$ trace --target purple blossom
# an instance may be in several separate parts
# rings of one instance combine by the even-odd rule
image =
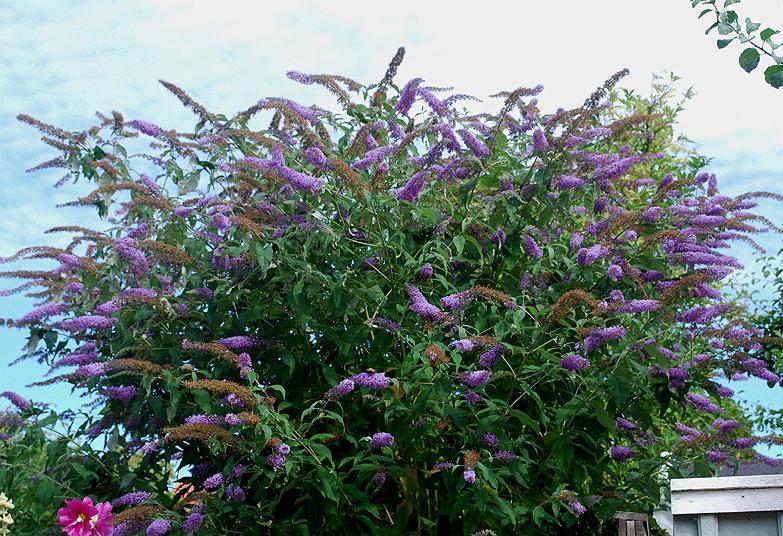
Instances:
[[[197,296],[210,300],[215,297],[214,296],[214,291],[208,288],[204,287],[199,287],[201,288],[197,288],[193,289],[193,290]]]
[[[221,426],[225,421],[224,417],[217,415],[196,414],[185,418],[185,424],[201,425],[216,426]]]
[[[245,492],[239,485],[229,484],[226,488],[226,497],[230,500],[238,502],[242,502],[245,500],[246,496]]]
[[[114,318],[108,318],[101,316],[81,316],[70,319],[61,321],[54,324],[54,326],[65,331],[76,332],[91,329],[103,330],[108,329],[114,326],[118,323],[118,320]]]
[[[217,473],[207,478],[204,482],[204,488],[208,490],[212,490],[217,488],[223,485],[224,479],[222,473]]]
[[[610,456],[615,460],[621,462],[627,461],[629,459],[633,458],[635,454],[632,448],[623,446],[616,445],[611,447],[609,451]]]
[[[584,515],[587,511],[583,504],[578,501],[574,499],[568,502],[569,507],[573,510],[574,513],[578,516]]]
[[[403,187],[392,190],[398,200],[404,200],[413,203],[419,197],[430,178],[429,172],[425,169],[414,174]]]
[[[482,385],[486,383],[491,378],[492,374],[489,370],[479,370],[481,371],[476,371],[465,374],[462,378],[462,382],[470,387],[474,388]]]
[[[290,445],[289,445],[285,443],[281,443],[276,449],[278,453],[283,455],[287,455],[290,453],[291,449]]]
[[[518,458],[518,455],[512,452],[503,450],[498,450],[492,455],[497,459],[501,461],[512,461]]]
[[[275,469],[282,469],[285,465],[286,459],[284,455],[278,454],[270,454],[266,459],[268,466],[269,466]]]
[[[460,129],[458,132],[464,141],[466,146],[471,150],[476,157],[481,158],[485,158],[490,156],[491,152],[489,148],[472,133],[466,129]]]
[[[731,398],[735,394],[733,390],[727,387],[720,385],[716,384],[714,387],[715,393],[724,398]]]
[[[570,175],[565,175],[558,180],[555,184],[556,188],[563,190],[570,189],[574,190],[578,190],[584,187],[587,182],[583,179]]]
[[[243,424],[243,420],[239,418],[239,416],[233,413],[229,413],[225,415],[224,419],[225,423],[229,426],[237,426]]]
[[[364,372],[351,377],[350,379],[357,385],[368,388],[375,389],[387,388],[390,384],[390,379],[383,373],[374,373]]]
[[[324,398],[331,400],[337,400],[353,391],[355,387],[355,383],[350,379],[344,379],[334,387],[330,389],[325,393]]]
[[[535,259],[539,259],[543,256],[543,252],[540,247],[533,238],[529,235],[525,235],[522,239],[522,246],[524,251],[527,256]]]
[[[374,480],[376,487],[380,488],[384,485],[387,477],[386,473],[382,471],[380,471],[375,474]]]
[[[429,90],[425,88],[419,88],[417,92],[430,107],[438,116],[446,116],[448,113],[448,107]]]
[[[326,168],[328,165],[328,160],[324,154],[319,148],[315,147],[308,147],[304,152],[305,157],[314,165],[320,168]]]
[[[465,398],[468,404],[472,405],[476,404],[482,400],[482,398],[480,394],[474,391],[469,391],[465,394]]]
[[[725,463],[728,459],[728,455],[724,452],[714,448],[711,448],[707,454],[707,458],[709,462],[716,463]]]
[[[482,441],[492,448],[496,448],[499,444],[499,442],[498,438],[494,435],[488,432],[482,435]]]
[[[607,247],[601,244],[597,244],[587,248],[581,248],[577,253],[577,261],[582,266],[590,266],[598,260],[607,256],[611,253],[611,250]]]
[[[73,281],[67,285],[64,289],[64,293],[74,294],[78,294],[82,292],[84,287],[83,283],[77,281]]]
[[[476,474],[475,470],[471,469],[466,469],[464,472],[463,477],[465,481],[466,482],[470,484],[474,484],[476,480]]]
[[[22,411],[26,411],[32,407],[32,403],[27,399],[21,395],[15,392],[11,391],[5,391],[0,393],[0,397],[6,398],[17,408]]]
[[[278,171],[294,188],[313,194],[320,192],[324,187],[326,183],[326,179],[319,177],[313,177],[284,166],[279,166]]]
[[[736,449],[746,449],[754,447],[758,441],[756,438],[748,437],[736,438],[732,443],[732,446]]]
[[[505,230],[501,229],[497,229],[490,237],[490,242],[494,244],[501,245],[505,242],[507,238]]]
[[[440,462],[433,465],[433,469],[437,471],[445,471],[450,470],[453,466],[454,465],[450,462]]]
[[[636,314],[658,310],[662,305],[660,301],[656,300],[630,300],[617,309],[621,312]]]
[[[408,115],[408,113],[415,100],[418,90],[419,85],[424,81],[420,78],[414,78],[406,83],[402,90],[397,104],[394,110],[403,115]]]
[[[560,361],[560,366],[565,369],[573,371],[579,371],[587,369],[591,364],[589,360],[579,355],[568,355],[570,356],[563,357]]]
[[[387,318],[375,316],[372,320],[373,324],[377,326],[382,327],[393,333],[400,331],[401,327],[399,324]]]
[[[473,340],[469,339],[461,339],[456,341],[451,342],[450,345],[455,346],[457,350],[465,352],[469,352],[476,348],[476,344]]]
[[[430,279],[433,275],[434,270],[432,264],[427,263],[422,265],[418,273],[418,279],[422,280],[426,280]]]
[[[235,336],[219,339],[216,341],[227,348],[234,349],[254,348],[261,346],[262,340],[256,337],[250,336]]]
[[[607,274],[611,280],[617,281],[623,277],[623,270],[621,266],[616,264],[611,264],[607,270]]]
[[[479,360],[479,364],[481,367],[488,368],[492,367],[498,360],[502,355],[505,348],[503,345],[495,345],[487,351],[480,356]]]
[[[621,430],[627,431],[631,431],[636,430],[639,428],[636,424],[629,420],[622,417],[617,417],[616,422],[616,427]]]
[[[150,122],[144,120],[138,119],[133,120],[129,121],[125,124],[141,132],[146,135],[154,137],[159,135],[162,131],[158,126]]]
[[[405,287],[412,302],[409,309],[416,314],[428,320],[439,320],[445,315],[441,310],[427,301],[421,292],[417,287],[406,283]]]
[[[136,386],[111,386],[103,389],[101,393],[113,399],[118,400],[124,401],[132,399],[136,394],[138,390]]]
[[[700,227],[708,227],[710,228],[720,226],[725,224],[726,220],[723,216],[713,215],[698,215],[692,219],[691,223],[695,226]]]
[[[463,309],[472,301],[473,297],[471,293],[467,291],[462,291],[445,296],[440,299],[441,305],[455,311],[458,311]]]
[[[149,268],[149,262],[144,252],[136,247],[136,242],[128,237],[115,241],[114,248],[118,255],[123,258],[128,260],[140,270],[145,270]]]
[[[622,338],[627,335],[627,330],[622,326],[611,326],[613,327],[600,328],[594,331],[584,339],[585,352],[589,352],[610,341]]]
[[[198,504],[192,508],[190,513],[183,523],[182,527],[183,531],[190,535],[192,535],[200,529],[203,523],[203,512],[204,508],[202,504]]]
[[[718,413],[722,410],[707,397],[694,393],[688,393],[686,396],[687,401],[689,402],[698,409],[711,413]]]
[[[158,442],[159,441],[153,440],[144,444],[139,450],[142,454],[150,454],[154,452],[158,449]]]
[[[583,235],[579,231],[574,231],[571,236],[569,241],[569,245],[571,249],[575,249],[580,246],[584,239]]]
[[[171,521],[164,519],[156,519],[148,526],[146,532],[147,536],[161,536],[169,532],[172,527]]]
[[[115,298],[95,307],[94,312],[100,315],[104,316],[112,314],[119,311],[123,309],[126,304],[125,300]]]
[[[542,152],[546,151],[551,147],[542,129],[536,129],[532,135],[533,149]]]
[[[395,442],[395,438],[390,434],[386,432],[378,432],[371,436],[370,446],[375,449],[379,449],[385,447],[389,447]]]
[[[728,433],[743,427],[742,423],[736,420],[726,420],[719,418],[712,423],[713,428],[717,430],[722,433]]]
[[[60,314],[68,310],[70,306],[64,303],[58,303],[56,304],[52,303],[50,304],[46,304],[27,313],[15,322],[17,324],[24,324],[37,322],[43,319]]]
[[[135,491],[123,495],[112,502],[112,506],[116,508],[124,506],[134,506],[143,503],[150,499],[152,493],[144,491]]]
[[[106,373],[108,369],[107,363],[89,363],[79,367],[75,372],[75,374],[85,377],[95,377],[100,376]]]
[[[129,536],[137,534],[144,529],[145,523],[139,520],[133,520],[131,521],[126,521],[122,522],[115,526],[109,534],[112,536]]]

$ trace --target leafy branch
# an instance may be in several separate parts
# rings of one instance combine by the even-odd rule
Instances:
[[[736,40],[741,44],[747,45],[740,54],[738,60],[740,67],[748,73],[757,68],[763,55],[775,62],[764,70],[765,81],[775,88],[783,87],[783,56],[779,56],[775,52],[779,47],[783,46],[783,42],[774,42],[772,38],[782,32],[778,30],[768,27],[758,32],[762,25],[752,21],[748,16],[744,20],[744,26],[735,10],[726,8],[740,2],[740,0],[725,0],[722,9],[718,7],[717,0],[691,0],[693,9],[700,5],[707,6],[699,14],[700,19],[706,15],[712,14],[716,18],[704,33],[709,34],[715,28],[723,38],[717,40],[717,48],[723,49]]]

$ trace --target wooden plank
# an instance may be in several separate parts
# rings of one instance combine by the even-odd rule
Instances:
[[[783,475],[753,475],[749,476],[720,477],[706,478],[698,478],[676,479],[671,479],[671,488],[672,492],[676,491],[699,490],[729,489],[768,488],[783,487]]]
[[[649,536],[647,528],[647,521],[635,521],[635,536]]]
[[[617,512],[614,517],[617,519],[621,519],[630,520],[647,521],[648,517],[646,514],[637,512]]]
[[[716,515],[712,514],[707,514],[699,516],[699,536],[719,536],[718,520]]]
[[[775,511],[783,511],[783,489],[769,489],[757,488],[755,489],[730,489],[672,492],[671,501],[673,515],[696,514],[731,513]]]

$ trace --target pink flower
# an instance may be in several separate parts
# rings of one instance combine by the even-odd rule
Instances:
[[[63,526],[64,532],[71,536],[108,536],[113,529],[112,523],[111,504],[106,502],[93,505],[91,497],[86,497],[82,500],[75,498],[65,502],[66,507],[58,509],[59,524]]]

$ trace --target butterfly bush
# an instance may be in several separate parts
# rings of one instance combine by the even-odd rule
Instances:
[[[778,382],[759,355],[766,341],[733,302],[721,299],[721,282],[741,266],[724,249],[775,226],[751,211],[764,192],[731,197],[719,193],[715,177],[700,170],[707,162],[676,136],[672,126],[680,108],[669,85],[657,83],[650,98],[615,89],[625,70],[612,77],[577,108],[546,113],[539,106],[540,86],[500,92],[495,113],[472,114],[454,105],[465,97],[416,78],[397,86],[393,78],[403,55],[398,53],[380,84],[364,85],[340,75],[288,73],[294,82],[324,87],[339,103],[328,110],[282,98],[263,99],[232,116],[212,113],[172,83],[163,83],[199,119],[193,131],[180,131],[112,113],[82,133],[66,131],[23,115],[61,154],[54,164],[95,189],[69,204],[95,207],[108,224],[100,230],[67,225],[53,230],[74,236],[68,247],[30,247],[5,261],[48,258],[58,263],[51,271],[9,271],[4,275],[27,279],[44,303],[14,323],[47,342],[40,356],[52,369],[43,383],[66,382],[94,396],[90,434],[109,437],[113,455],[134,458],[132,478],[123,478],[111,498],[116,533],[225,533],[241,523],[248,531],[304,534],[341,533],[409,532],[550,534],[563,525],[591,535],[618,510],[652,511],[669,477],[710,473],[722,464],[757,459],[753,444],[778,442],[774,437],[747,438],[747,419],[728,395],[728,377],[743,372]],[[161,493],[170,470],[176,480],[174,496]]]

